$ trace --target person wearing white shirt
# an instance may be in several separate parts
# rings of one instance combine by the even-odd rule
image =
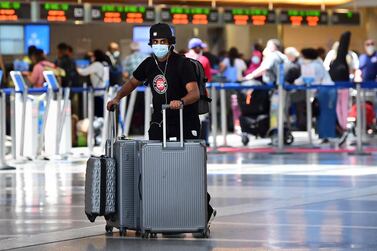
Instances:
[[[247,65],[246,64],[243,60],[239,58],[239,53],[237,49],[237,48],[234,47],[229,50],[228,57],[223,60],[220,64],[220,72],[223,72],[224,76],[226,77],[228,81],[233,82],[238,81],[242,81],[243,77],[243,72],[247,69]]]
[[[106,60],[106,56],[104,52],[100,50],[95,50],[91,59],[92,63],[87,67],[82,69],[80,68],[76,69],[81,76],[89,76],[90,78],[91,84],[93,88],[102,88],[106,87],[106,83],[109,77],[104,73],[106,72],[105,65],[107,65]],[[95,92],[95,116],[99,117],[103,117],[103,106],[104,108],[103,92]]]

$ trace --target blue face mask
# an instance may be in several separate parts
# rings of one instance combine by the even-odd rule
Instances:
[[[168,45],[156,44],[154,45],[152,45],[152,50],[156,57],[159,58],[163,58],[167,55],[169,51],[169,47]]]

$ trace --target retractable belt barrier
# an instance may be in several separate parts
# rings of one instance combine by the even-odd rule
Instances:
[[[228,90],[273,90],[278,89],[279,101],[278,132],[279,142],[275,152],[284,152],[284,147],[283,139],[284,135],[284,118],[283,114],[284,110],[284,98],[285,92],[300,90],[307,91],[321,89],[356,89],[357,120],[362,121],[362,100],[361,93],[363,89],[377,89],[377,82],[363,82],[359,83],[351,82],[340,82],[325,84],[314,84],[294,85],[284,84],[278,85],[272,84],[256,85],[252,85],[241,83],[221,83],[216,82],[207,84],[207,88],[211,91],[211,96],[213,100],[211,105],[212,123],[212,152],[218,152],[217,145],[217,132],[218,128],[217,121],[217,92],[220,91],[221,111],[221,122],[223,141],[226,146],[227,141],[226,138],[226,100],[225,92]],[[107,91],[107,88],[77,87],[73,87],[62,91],[64,92],[88,94],[88,105],[87,110],[90,123],[93,124],[94,116],[94,92],[100,92]],[[145,122],[145,136],[147,136],[147,127],[149,123],[151,110],[151,95],[149,87],[142,86],[137,88],[137,92],[145,92],[146,101],[145,106],[146,117]],[[135,102],[135,95],[130,102],[124,119],[122,116],[122,132],[128,134],[130,124]],[[362,143],[362,127],[361,123],[357,123],[357,142],[355,154],[364,154]],[[91,154],[94,146],[94,132],[90,125],[88,133],[88,147]],[[48,93],[50,89],[46,88],[31,88],[27,89],[27,94],[37,94]],[[17,91],[12,88],[0,89],[4,97],[13,95],[16,93],[23,93],[26,91]],[[311,125],[308,130],[310,144],[312,144],[311,133]],[[5,137],[0,137],[3,142],[0,142],[1,145],[5,145]],[[0,160],[4,166],[4,162],[1,155]],[[15,155],[14,149],[12,149],[12,155]],[[14,130],[14,126],[12,123],[11,130]],[[278,82],[282,81],[278,77]],[[4,118],[6,114],[1,114]],[[0,155],[5,153],[0,151]]]

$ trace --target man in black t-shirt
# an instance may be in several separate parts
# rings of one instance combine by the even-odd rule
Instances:
[[[182,104],[184,107],[184,139],[194,139],[198,138],[200,130],[197,102],[200,96],[199,90],[194,69],[189,60],[184,57],[177,54],[173,51],[173,44],[175,44],[175,38],[172,34],[170,27],[166,24],[159,23],[152,26],[150,30],[150,43],[154,55],[144,60],[134,72],[132,77],[122,88],[114,99],[108,103],[108,108],[114,104],[118,104],[120,99],[130,94],[135,88],[143,83],[151,87],[153,98],[153,112],[149,132],[149,139],[154,140],[162,140],[162,113],[161,108],[163,104],[169,104],[171,109],[167,111],[167,137],[179,137],[179,109]]]
[[[167,110],[167,137],[174,137],[179,138],[179,107],[184,106],[183,112],[184,130],[184,139],[199,139],[200,126],[197,103],[200,97],[199,87],[196,81],[196,77],[194,68],[189,59],[177,54],[173,51],[175,42],[175,38],[172,34],[170,27],[166,24],[159,23],[152,26],[150,30],[150,38],[149,45],[152,47],[153,55],[144,60],[134,72],[130,80],[123,86],[114,99],[107,103],[107,108],[110,110],[113,105],[117,105],[123,97],[127,96],[136,88],[143,83],[151,87],[153,98],[153,110],[152,119],[149,130],[149,140],[162,140],[162,104],[170,104],[171,110]],[[213,208],[208,204],[208,219],[215,214]],[[210,198],[208,194],[208,202]]]

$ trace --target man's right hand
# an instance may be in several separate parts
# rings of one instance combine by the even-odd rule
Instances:
[[[112,111],[113,106],[115,105],[119,105],[120,100],[117,98],[115,98],[111,100],[107,103],[107,109],[108,111]]]

